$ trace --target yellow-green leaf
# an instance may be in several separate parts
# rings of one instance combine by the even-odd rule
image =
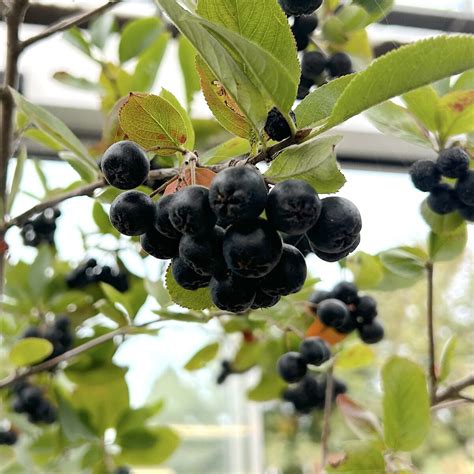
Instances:
[[[215,358],[218,352],[219,348],[219,343],[215,342],[205,346],[206,347],[201,348],[198,352],[194,354],[184,367],[186,370],[191,371],[198,370],[204,367],[211,361]]]
[[[447,378],[450,373],[451,369],[451,365],[452,359],[456,350],[457,344],[457,335],[451,336],[443,347],[440,359],[440,373],[438,378],[438,382],[443,382]]]
[[[53,352],[53,345],[48,340],[41,338],[26,338],[20,340],[14,344],[10,352],[10,361],[15,365],[19,367],[22,366],[29,366],[44,360],[47,357]]]

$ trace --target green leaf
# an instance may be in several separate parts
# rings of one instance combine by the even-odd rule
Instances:
[[[58,413],[61,429],[63,434],[66,439],[73,442],[79,440],[93,440],[95,437],[89,428],[81,419],[79,414],[72,406],[67,399],[62,396],[57,390],[56,397],[58,404]]]
[[[455,135],[474,132],[474,90],[468,91],[457,91],[451,92],[442,97],[439,102],[438,113],[438,119],[440,123],[440,127],[442,139]]]
[[[203,288],[193,291],[184,289],[176,283],[171,270],[171,265],[169,265],[166,272],[165,283],[170,296],[175,303],[185,308],[196,310],[201,310],[209,308],[213,305],[208,288]]]
[[[191,358],[184,367],[186,370],[191,371],[198,370],[204,367],[211,361],[216,357],[219,349],[219,343],[215,342],[208,345],[202,348],[195,354]]]
[[[69,86],[83,90],[97,92],[101,92],[102,88],[99,84],[91,81],[85,78],[72,75],[69,73],[64,71],[61,71],[54,73],[53,78],[57,81],[68,86]]]
[[[266,372],[266,371],[262,373],[259,383],[251,389],[247,391],[247,397],[249,400],[262,402],[280,398],[283,390],[285,389],[286,385],[276,372]]]
[[[178,55],[185,87],[188,110],[190,109],[195,93],[199,92],[200,88],[200,80],[195,68],[196,52],[194,48],[187,38],[181,35],[178,41]]]
[[[369,23],[373,23],[383,18],[392,8],[394,4],[394,0],[353,0],[352,4],[353,3],[357,4],[361,6],[369,13],[370,17]]]
[[[103,49],[105,45],[107,40],[110,36],[116,29],[116,24],[114,16],[109,14],[105,14],[100,16],[91,23],[89,30],[91,38],[92,43],[100,49]]]
[[[181,115],[169,102],[161,97],[152,94],[130,93],[127,100],[120,110],[119,114],[121,127],[129,139],[133,140],[146,149],[150,149],[154,147],[160,147],[163,149],[155,151],[158,155],[170,155],[170,147],[173,148],[181,147],[187,140],[186,127]]]
[[[349,37],[346,35],[344,25],[340,18],[336,16],[328,16],[325,20],[322,26],[322,31],[324,38],[328,41],[337,45],[340,45],[346,43]]]
[[[127,312],[114,305],[114,303],[104,299],[102,299],[95,303],[94,306],[98,311],[108,318],[115,322],[120,326],[128,325],[130,321]]]
[[[331,193],[339,190],[345,182],[345,178],[338,166],[334,149],[336,144],[341,140],[342,136],[331,136],[318,139],[313,139],[298,145],[294,145],[287,148],[279,154],[265,173],[266,176],[276,181],[282,181],[290,178],[301,179],[307,182],[312,186],[320,193]]]
[[[97,165],[93,170],[89,165],[89,163],[86,163],[75,154],[71,152],[67,151],[59,151],[58,154],[59,157],[70,165],[78,174],[81,179],[87,183],[91,183],[97,180],[97,177],[99,169]],[[81,183],[82,185],[85,183]]]
[[[108,215],[101,204],[97,201],[95,201],[93,207],[92,212],[92,216],[95,223],[102,234],[107,234],[109,233],[115,235],[119,235],[115,229],[110,222],[109,216]]]
[[[11,362],[18,367],[32,365],[41,361],[48,357],[53,351],[53,345],[48,340],[41,338],[25,338],[16,342],[11,349],[9,358]]]
[[[375,357],[373,349],[367,345],[359,342],[349,346],[345,346],[337,355],[335,364],[336,368],[344,370],[353,370],[368,366],[374,361]]]
[[[415,278],[420,278],[424,275],[426,259],[420,258],[420,256],[406,248],[396,248],[379,253],[380,260],[384,266],[397,275],[408,279]]]
[[[47,274],[47,270],[52,264],[53,257],[51,248],[46,245],[42,245],[39,249],[38,253],[33,263],[29,267],[28,278],[30,295],[35,299],[41,299],[44,295],[44,291],[50,279]]]
[[[137,56],[154,42],[162,32],[162,23],[158,17],[148,17],[130,21],[124,28],[121,34],[119,46],[119,58],[122,63],[132,58]]]
[[[180,442],[179,436],[171,428],[165,427],[154,427],[152,428],[138,428],[128,432],[120,437],[118,441],[122,449],[121,453],[117,457],[118,463],[123,464],[146,466],[155,466],[162,463],[171,456],[178,447]]]
[[[239,137],[234,137],[219,145],[206,151],[203,155],[200,155],[200,163],[208,165],[215,164],[229,159],[233,157],[245,155],[249,153],[251,149],[249,141]]]
[[[326,466],[327,473],[365,474],[385,474],[386,472],[385,463],[383,453],[381,450],[370,444],[360,442],[356,443],[351,443],[351,445],[345,449],[346,455],[342,462],[337,464],[337,466]]]
[[[387,446],[395,451],[412,451],[421,445],[428,433],[430,422],[430,405],[426,379],[423,369],[416,364],[407,359],[395,356],[389,359],[382,369],[383,399],[384,427],[384,436]]]
[[[403,101],[407,104],[409,111],[429,130],[434,132],[438,130],[437,114],[437,110],[439,103],[439,98],[437,93],[433,87],[431,85],[416,89],[407,93],[402,96]]]
[[[441,215],[434,212],[429,208],[425,199],[421,206],[421,215],[425,221],[433,231],[437,234],[447,234],[451,233],[457,229],[464,223],[464,220],[460,214],[456,212],[450,213],[445,215]]]
[[[358,252],[350,257],[347,262],[348,267],[354,275],[354,282],[360,290],[364,290],[376,288],[382,279],[384,271],[383,267],[378,256],[374,256],[363,252]]]
[[[334,80],[318,88],[307,96],[295,109],[296,121],[299,128],[312,127],[318,125],[330,116],[337,101],[354,77],[354,73]]]
[[[62,121],[43,108],[33,104],[28,101],[14,89],[10,88],[10,91],[18,108],[29,116],[30,121],[37,127],[45,133],[49,135],[66,149],[74,153],[80,158],[95,172],[97,168],[94,160],[89,154],[87,150],[81,142]]]
[[[154,417],[159,413],[160,413],[164,406],[163,400],[158,400],[157,402],[135,409],[131,409],[125,412],[118,422],[116,428],[118,434],[125,433],[137,428],[142,428]]]
[[[251,342],[247,342],[243,339],[240,347],[236,354],[232,363],[232,368],[237,371],[245,371],[258,364],[260,357],[262,349],[263,351],[262,345],[255,341]]]
[[[364,439],[368,437],[376,437],[377,441],[382,439],[383,435],[383,432],[381,424],[377,416],[373,412],[357,403],[347,395],[337,397],[336,401],[337,406],[343,416],[345,421],[348,426],[360,439]]]
[[[24,167],[27,157],[27,151],[26,146],[22,145],[19,150],[16,159],[15,169],[10,188],[10,190],[7,196],[7,214],[11,211],[14,201],[19,190],[20,184],[22,179]]]
[[[148,47],[140,54],[135,68],[129,89],[133,91],[143,92],[147,92],[151,89],[155,82],[157,74],[167,47],[170,36],[169,32],[164,32]]]
[[[351,4],[343,7],[337,14],[337,18],[342,22],[345,32],[355,31],[364,28],[369,22],[369,15],[365,9],[355,4]]]
[[[428,238],[428,250],[430,258],[433,262],[445,261],[449,261],[454,259],[463,253],[466,247],[468,237],[467,226],[463,224],[450,234],[437,234],[431,231]]]
[[[391,98],[423,86],[439,79],[460,73],[474,66],[474,57],[471,53],[474,43],[474,37],[469,35],[441,35],[436,37],[420,41],[400,48],[378,58],[365,70],[355,75],[353,79],[340,96],[323,130],[327,130],[341,123],[367,109]]]
[[[90,57],[92,57],[92,55],[89,41],[86,38],[80,29],[76,27],[72,27],[65,32],[63,36],[65,40]]]
[[[465,72],[458,77],[455,83],[451,89],[453,91],[455,91],[474,90],[474,69],[472,69]]]
[[[438,378],[438,382],[442,382],[449,376],[451,369],[451,364],[457,345],[457,335],[451,336],[443,347],[440,359],[440,372]]]
[[[427,132],[422,128],[414,117],[407,109],[389,101],[387,101],[368,110],[364,114],[373,125],[379,130],[384,133],[390,134],[421,146],[432,148],[433,145]]]

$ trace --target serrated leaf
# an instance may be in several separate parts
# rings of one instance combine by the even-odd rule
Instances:
[[[424,440],[428,432],[430,423],[430,405],[426,378],[422,368],[410,360],[399,357],[392,357],[384,366],[382,370],[384,424],[384,438],[388,447],[396,451],[411,451],[417,448]]]
[[[365,70],[355,75],[353,79],[340,96],[323,130],[329,129],[364,111],[373,106],[399,95],[452,75],[458,74],[474,66],[474,57],[471,53],[474,43],[474,37],[467,35],[440,36],[420,41],[397,49],[378,58]]]
[[[467,227],[466,225],[459,226],[454,232],[447,234],[437,234],[431,231],[428,238],[428,250],[430,258],[433,262],[448,261],[452,260],[462,254],[466,248],[468,236]]]
[[[202,90],[208,106],[219,123],[227,130],[239,137],[246,138],[250,138],[252,131],[252,126],[233,99],[229,95],[216,76],[212,72],[206,64],[203,59],[198,56],[196,59],[196,65]]]
[[[144,18],[140,18],[127,23],[122,32],[119,45],[119,58],[122,63],[138,55],[153,43],[162,32],[162,23],[158,17],[148,17]]]
[[[193,291],[182,288],[175,280],[172,274],[171,265],[169,265],[166,272],[165,283],[169,294],[173,301],[182,307],[194,310],[201,310],[209,308],[213,305],[208,287]]]
[[[343,460],[334,466],[326,466],[327,473],[365,474],[385,474],[386,472],[385,463],[383,453],[381,450],[370,444],[364,443],[351,443],[351,445],[345,449],[346,454]]]
[[[452,359],[456,350],[457,344],[457,335],[451,336],[443,347],[440,359],[440,369],[438,379],[439,383],[443,382],[449,375],[451,370],[451,365]]]
[[[193,101],[195,93],[199,92],[200,88],[200,81],[195,66],[196,52],[194,48],[187,38],[181,35],[178,41],[178,55],[185,87],[188,110],[189,110]]]
[[[384,133],[390,134],[405,140],[425,147],[432,148],[433,144],[430,139],[429,134],[422,128],[414,117],[408,110],[392,102],[387,101],[368,110],[364,114],[373,125],[379,130]]]
[[[348,267],[354,275],[354,282],[360,290],[364,290],[376,288],[382,279],[384,271],[382,265],[378,256],[374,256],[363,252],[358,252],[350,257],[347,262]]]
[[[154,147],[160,147],[164,149],[155,152],[160,155],[170,155],[170,148],[180,147],[187,141],[186,126],[179,112],[166,100],[161,97],[152,94],[130,93],[127,100],[120,110],[119,115],[120,124],[125,134],[131,139],[146,149],[150,149]]]
[[[464,220],[460,214],[456,212],[453,212],[445,215],[441,215],[434,212],[429,208],[425,199],[421,206],[421,215],[425,221],[433,231],[437,234],[447,234],[451,233],[457,229],[464,223]]]
[[[7,195],[7,214],[11,211],[14,201],[19,190],[20,185],[23,175],[24,165],[28,156],[26,147],[22,144],[16,157],[15,169],[12,180],[9,193]]]
[[[216,164],[234,157],[245,155],[249,153],[251,149],[249,141],[239,137],[235,137],[213,148],[208,150],[202,155],[200,155],[200,162],[207,165]]]
[[[42,361],[50,355],[53,351],[53,345],[48,340],[41,338],[25,338],[18,341],[12,346],[9,357],[11,362],[17,367],[33,365],[34,364]]]
[[[338,353],[335,365],[338,369],[345,370],[352,370],[367,366],[371,364],[375,357],[373,349],[368,345],[360,343],[356,343],[345,347]]]
[[[332,193],[337,191],[342,187],[346,180],[338,166],[334,149],[335,145],[341,140],[342,136],[332,136],[319,139],[313,139],[298,145],[294,145],[287,148],[279,154],[265,173],[266,176],[276,181],[281,181],[292,178],[305,180],[320,193]]]
[[[438,130],[437,112],[439,101],[439,97],[434,88],[430,85],[416,89],[407,93],[402,96],[403,101],[407,104],[408,110],[429,130],[434,132]]]
[[[197,351],[185,365],[184,368],[189,371],[199,370],[207,365],[211,361],[216,357],[219,349],[219,343],[215,342],[208,345]]]

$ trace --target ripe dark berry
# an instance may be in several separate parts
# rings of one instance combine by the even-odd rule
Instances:
[[[327,253],[335,253],[342,252],[352,246],[362,227],[362,220],[359,211],[355,205],[347,199],[339,197],[328,197],[322,200],[322,208],[320,216],[317,223],[306,233],[315,251],[319,251]]]
[[[120,466],[115,469],[114,474],[130,474],[130,468],[129,468],[126,466]],[[174,26],[173,24],[172,26]]]
[[[322,204],[317,193],[309,184],[304,181],[295,179],[291,179],[276,184],[273,188],[269,195],[266,210],[267,219],[276,229],[284,232],[290,235],[298,235],[303,234],[315,224],[319,217],[322,208]]]
[[[463,203],[458,203],[458,207],[457,209],[461,216],[466,220],[470,222],[474,222],[474,206],[468,206]]]
[[[16,432],[10,429],[11,430],[0,429],[0,445],[2,445],[13,446],[17,441],[18,437]]]
[[[436,186],[440,183],[441,177],[441,173],[439,169],[436,164],[432,161],[428,160],[423,160],[417,161],[410,167],[409,173],[413,183],[415,187],[419,190],[424,192],[428,192],[432,190]]]
[[[327,65],[328,68],[332,77],[340,77],[352,73],[352,62],[349,56],[345,53],[337,53],[329,58]]]
[[[40,338],[41,336],[41,332],[39,328],[34,326],[27,328],[24,332],[21,338],[31,338],[29,337]]]
[[[367,295],[365,295],[360,297],[357,303],[357,307],[356,312],[358,318],[362,318],[365,323],[372,321],[377,315],[377,303],[375,299]]]
[[[147,178],[150,168],[150,164],[146,155],[140,147],[135,143],[131,141],[120,141],[110,146],[104,154],[101,161],[101,169],[107,182],[116,188],[125,190],[132,189],[142,184]]]
[[[178,239],[171,239],[164,235],[154,228],[149,228],[140,238],[141,248],[148,254],[158,259],[170,259],[178,256],[180,240]]]
[[[318,316],[321,321],[327,326],[337,329],[342,326],[350,317],[349,311],[344,303],[334,298],[330,298],[321,302],[318,306],[317,311]]]
[[[301,80],[299,86],[298,84],[297,96],[297,100],[303,100],[310,92],[310,90],[313,84],[312,84],[308,86],[304,83]]]
[[[332,296],[331,292],[322,290],[315,290],[311,295],[309,299],[309,302],[315,305],[317,305],[323,301],[332,297]]]
[[[311,253],[313,253],[311,246],[306,236],[307,235],[292,235],[282,234],[283,242],[292,245],[298,249],[305,257]]]
[[[327,262],[336,262],[346,257],[351,253],[356,250],[360,243],[360,235],[358,235],[352,244],[346,249],[340,252],[332,253],[323,252],[315,249],[315,254],[321,259]]]
[[[211,208],[218,218],[224,220],[228,225],[239,220],[256,218],[261,214],[265,207],[267,200],[267,188],[262,176],[257,170],[248,166],[242,166],[228,168],[218,174],[213,180],[209,190],[209,200]]]
[[[296,30],[294,24],[291,28],[295,41],[297,49],[297,51],[301,51],[305,50],[308,46],[310,41],[310,39],[309,35],[300,32]]]
[[[125,235],[132,236],[140,235],[146,232],[153,224],[155,220],[155,207],[150,197],[144,193],[139,191],[126,191],[118,196],[113,202],[110,209],[110,220],[113,226],[121,233]]]
[[[458,202],[456,192],[451,187],[451,186],[445,183],[441,183],[434,188],[430,193],[427,199],[427,203],[430,209],[436,213],[442,215],[447,214],[456,210]]]
[[[181,232],[176,229],[171,222],[169,214],[170,206],[177,194],[170,194],[162,197],[156,202],[156,219],[155,226],[160,233],[172,239],[177,239],[181,236]]]
[[[223,252],[225,261],[229,269],[233,272],[241,276],[251,278],[258,278],[266,275],[276,266],[282,254],[283,244],[280,236],[271,226],[268,222],[262,219],[254,219],[256,220],[245,221],[233,225],[226,230],[223,245]]]
[[[180,258],[174,258],[171,263],[172,267],[172,273],[175,280],[179,285],[185,289],[190,290],[196,290],[205,287],[209,284],[211,277],[204,275],[200,275],[197,273]]]
[[[220,309],[224,311],[228,311],[234,313],[239,313],[249,310],[254,301],[255,297],[255,284],[251,281],[239,277],[235,275],[228,275],[226,278],[220,279],[213,278],[210,282],[210,292],[213,303]]]
[[[185,234],[181,239],[179,245],[179,255],[196,273],[204,275],[211,275],[215,270],[222,258],[222,244],[224,236],[224,230],[219,227],[215,227],[212,231],[207,234],[196,236]]]
[[[344,334],[348,334],[355,330],[356,329],[358,325],[353,313],[351,311],[350,313],[350,317],[345,320],[337,329],[338,332]]]
[[[367,344],[373,344],[378,342],[382,340],[384,336],[384,331],[383,327],[377,320],[373,320],[373,321],[367,324],[363,324],[358,330],[361,340]]]
[[[216,222],[216,217],[209,204],[209,190],[203,186],[196,185],[190,186],[183,189],[176,194],[169,207],[169,217],[172,224],[179,232],[192,234],[194,235],[203,234],[211,230],[214,226]]]
[[[458,180],[455,187],[456,194],[459,200],[464,204],[468,206],[474,206],[474,170],[470,170],[463,178]]]
[[[464,177],[469,169],[470,159],[468,154],[460,147],[456,147],[444,150],[440,153],[437,161],[437,165],[443,176],[450,178],[460,178]]]
[[[283,252],[279,261],[273,270],[264,277],[260,284],[260,289],[264,292],[271,296],[287,295],[300,291],[304,284],[307,274],[307,269],[304,257],[299,250],[292,246],[287,244],[283,244]]]
[[[278,303],[280,299],[279,295],[275,296],[271,296],[265,293],[261,289],[257,289],[254,301],[251,306],[251,309],[257,309],[273,307]]]
[[[303,378],[307,371],[307,365],[305,361],[301,355],[297,352],[288,352],[280,357],[277,364],[279,374],[286,382],[290,383],[294,383],[299,381]]]
[[[332,293],[333,298],[338,299],[347,305],[352,304],[356,304],[359,299],[358,294],[358,290],[355,284],[350,282],[340,282],[333,288]]]
[[[43,398],[43,393],[39,387],[32,386],[28,386],[20,392],[20,397],[22,401],[23,405],[26,410],[30,410],[34,409],[39,405]]]
[[[270,110],[265,124],[264,129],[270,139],[277,141],[281,141],[291,136],[291,129],[285,118],[279,110],[275,107]],[[291,110],[290,115],[293,121],[295,122],[295,115]]]
[[[302,65],[302,75],[307,78],[316,79],[322,74],[325,69],[327,65],[327,59],[323,53],[316,51],[312,51],[310,52],[305,52],[303,56]]]
[[[331,353],[329,348],[324,340],[318,337],[310,337],[303,340],[300,346],[299,350],[301,355],[307,364],[310,364],[318,366],[329,360],[331,357]]]
[[[293,26],[294,30],[301,34],[309,35],[317,28],[318,24],[318,18],[316,14],[311,14],[309,15],[303,15],[295,17]]]
[[[323,2],[323,0],[278,0],[284,12],[288,15],[295,15],[295,16],[312,14],[315,10],[319,8]]]

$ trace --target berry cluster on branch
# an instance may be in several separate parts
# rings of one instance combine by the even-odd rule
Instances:
[[[47,424],[51,424],[55,422],[57,418],[57,413],[56,409],[49,400],[44,397],[43,390],[37,386],[32,385],[25,381],[19,381],[13,388],[14,397],[12,405],[14,411],[18,413],[23,413],[27,415],[28,419],[31,423],[38,424],[42,423]]]
[[[38,215],[24,224],[21,230],[21,235],[25,246],[37,247],[44,243],[54,246],[55,245],[54,238],[56,227],[56,220],[62,214],[57,208],[47,208]]]

